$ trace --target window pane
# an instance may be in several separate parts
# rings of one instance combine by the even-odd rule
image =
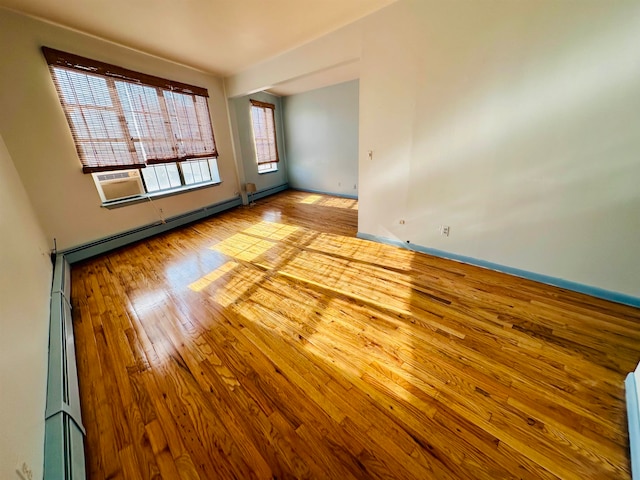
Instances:
[[[155,168],[157,176],[159,185],[161,190],[168,189],[171,187],[168,174],[165,165],[156,165],[150,168]]]
[[[156,173],[154,167],[150,166],[141,170],[143,177],[145,181],[147,192],[152,192],[156,191],[160,189],[157,179]]]
[[[191,162],[182,162],[181,165],[182,165],[182,169],[185,182],[188,185],[194,183],[193,177],[192,166]]]
[[[170,187],[175,188],[181,186],[181,181],[177,165],[176,163],[169,163],[165,165],[169,179]]]
[[[203,181],[210,181],[211,179],[211,174],[208,162],[207,160],[199,160],[199,163],[201,172],[203,179]]]
[[[208,160],[209,165],[211,174],[212,181],[215,183],[220,183],[220,177],[216,158],[212,158]]]
[[[210,160],[204,159],[198,160],[186,161],[181,163],[185,182],[185,185],[196,184],[206,182],[210,182],[212,179],[210,168]]]
[[[265,173],[275,171],[277,171],[277,163],[275,162],[270,162],[272,163],[268,163],[260,164],[258,166],[258,172],[261,173]]]
[[[203,181],[201,172],[199,164],[195,161],[193,167],[194,179],[194,183],[199,183]]]

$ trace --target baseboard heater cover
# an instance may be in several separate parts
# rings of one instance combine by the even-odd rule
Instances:
[[[44,480],[86,480],[86,473],[84,447],[84,430],[65,412],[59,412],[45,421],[45,451]]]
[[[54,269],[51,298],[47,392],[45,419],[45,447],[44,476],[45,480],[74,480],[86,478],[83,440],[85,432],[82,422],[71,308],[69,299],[71,288],[70,267],[63,255],[57,255]]]
[[[258,191],[252,194],[252,200],[257,200],[289,189],[289,183],[280,185],[266,188]]]
[[[214,204],[183,214],[168,218],[163,224],[159,222],[147,225],[98,240],[65,250],[63,253],[67,261],[72,264],[107,252],[170,230],[194,222],[235,207],[242,205],[242,201],[240,197],[235,197],[229,200]]]
[[[68,249],[62,252],[68,262],[72,264],[107,252],[173,229],[208,217],[242,205],[242,200],[240,196],[183,214],[168,218],[164,223],[157,222],[91,242]],[[253,199],[256,200],[289,189],[288,183],[262,190],[253,195]]]

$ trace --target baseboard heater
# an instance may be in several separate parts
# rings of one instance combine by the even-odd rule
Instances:
[[[634,372],[629,373],[625,381],[626,398],[629,433],[630,452],[632,477],[633,480],[640,480],[640,405],[639,401],[640,397],[640,363]]]
[[[44,480],[73,480],[86,479],[84,448],[84,439],[85,431],[82,423],[71,308],[69,301],[71,289],[70,267],[64,255],[58,255],[55,262],[52,286],[49,341],[49,353],[46,410],[45,415],[45,449]]]
[[[252,194],[252,200],[257,200],[274,194],[289,189],[288,183],[286,184],[280,185],[260,190]]]
[[[101,254],[135,242],[205,218],[241,205],[242,201],[240,197],[234,197],[234,198],[166,219],[164,223],[159,222],[147,225],[69,249],[63,252],[68,262],[72,264]]]

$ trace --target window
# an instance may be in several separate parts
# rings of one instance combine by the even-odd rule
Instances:
[[[210,119],[206,89],[176,82],[136,72],[71,54],[43,47],[43,51],[71,130],[84,173],[109,172],[120,170],[141,169],[146,192],[154,192],[194,185],[220,182],[216,159],[218,155]]]
[[[182,186],[196,186],[201,184],[214,183],[220,183],[216,160],[214,157],[209,159],[201,159],[176,163],[171,163],[155,165],[151,165],[142,170],[142,174],[147,192],[151,193],[178,188]]]
[[[258,165],[258,173],[265,173],[273,171],[277,171],[277,163],[273,162],[269,162],[271,163],[259,164]]]
[[[250,99],[254,142],[259,173],[264,173],[277,170],[277,164],[279,161],[276,138],[275,123],[275,105]]]

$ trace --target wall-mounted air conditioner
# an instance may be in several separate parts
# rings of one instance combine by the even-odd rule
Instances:
[[[103,202],[107,202],[137,196],[144,194],[144,189],[140,175],[139,170],[130,170],[126,171],[93,174],[97,189]]]

